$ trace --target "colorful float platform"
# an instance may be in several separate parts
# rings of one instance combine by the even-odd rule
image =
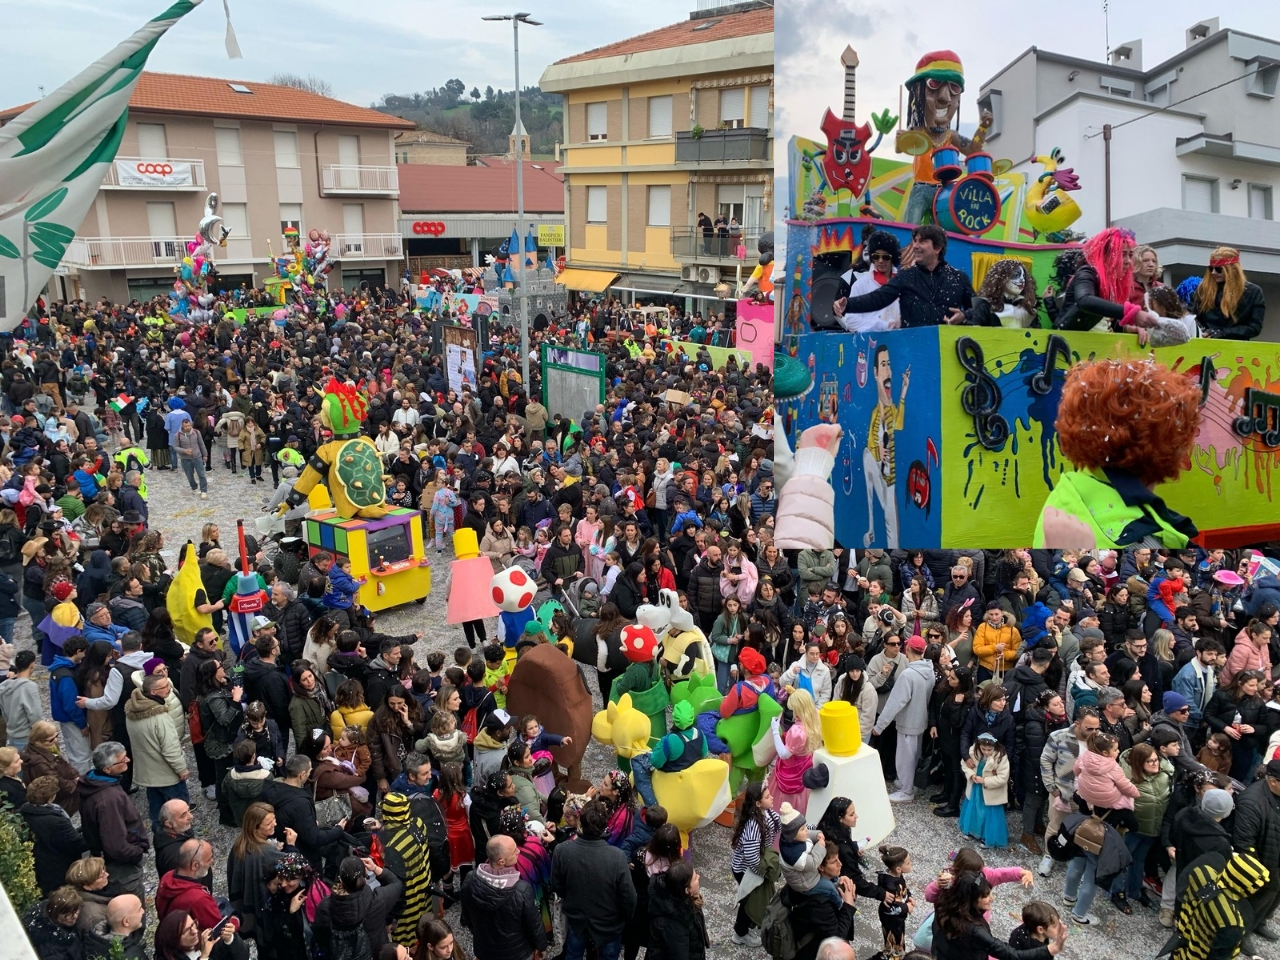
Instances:
[[[412,601],[419,602],[431,592],[432,577],[430,561],[425,552],[421,511],[397,507],[380,519],[344,519],[331,509],[312,513],[304,520],[304,535],[311,554],[323,551],[351,558],[353,578],[366,580],[357,594],[357,601],[372,611],[384,610]]]

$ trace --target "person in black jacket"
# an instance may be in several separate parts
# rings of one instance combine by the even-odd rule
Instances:
[[[837,318],[849,313],[875,313],[897,300],[903,328],[966,323],[966,314],[973,308],[973,290],[968,276],[945,261],[946,233],[936,225],[929,224],[915,227],[912,234],[913,265],[901,270],[876,291],[857,297],[840,297],[832,305],[832,311]]]
[[[345,857],[340,864],[337,881],[332,888],[332,893],[317,904],[312,929],[312,954],[320,960],[330,957],[360,955],[342,951],[344,945],[359,944],[363,936],[370,948],[368,955],[372,956],[380,946],[388,943],[388,919],[396,906],[404,887],[403,881],[391,870],[375,863],[371,858]],[[366,877],[370,872],[380,882],[376,890],[367,886]]]
[[[307,859],[315,870],[321,871],[325,858],[336,859],[338,843],[345,837],[345,819],[334,826],[322,826],[317,823],[312,791],[308,783],[313,763],[304,753],[297,753],[289,758],[285,766],[285,777],[264,783],[261,799],[275,809],[277,823],[277,839],[285,843],[285,829],[290,828],[296,832],[296,847]]]
[[[1067,933],[1065,925],[1060,924],[1055,938],[1046,944],[1029,949],[1018,949],[993,936],[984,914],[992,908],[992,887],[981,872],[962,874],[939,893],[934,917],[933,956],[939,960],[981,960],[990,956],[1000,960],[1047,960],[1058,955],[1064,947]]]
[[[517,803],[514,784],[507,772],[501,770],[491,774],[481,783],[476,783],[470,792],[471,802],[468,815],[475,849],[484,849],[489,840],[500,833],[499,815],[505,807]]]
[[[700,877],[689,861],[677,858],[665,874],[653,878],[648,907],[649,939],[645,955],[647,960],[704,960],[708,943],[705,920],[701,908],[702,900],[699,890]]]
[[[1275,882],[1280,870],[1280,760],[1272,759],[1264,767],[1265,775],[1248,786],[1237,802],[1234,823],[1234,844],[1237,850],[1255,856],[1271,873],[1271,882],[1248,899],[1255,915],[1248,934],[1275,941],[1278,937],[1275,927],[1269,923],[1280,904],[1280,883]]]
[[[1197,322],[1205,331],[1205,336],[1217,339],[1250,340],[1260,335],[1265,315],[1265,297],[1260,286],[1246,280],[1240,264],[1240,255],[1237,249],[1223,246],[1215,249],[1210,256],[1208,269],[1194,296],[1194,304]]]
[[[289,712],[289,704],[291,697],[288,680],[283,669],[279,664],[281,645],[273,631],[264,631],[256,636],[253,642],[257,655],[245,665],[243,703],[261,702],[265,706],[267,719],[273,720],[283,738],[282,747],[287,747],[291,722]]]
[[[1128,297],[1133,284],[1131,254],[1134,243],[1132,234],[1110,226],[1087,241],[1083,248],[1084,262],[1077,268],[1065,286],[1063,301],[1053,318],[1055,328],[1062,330],[1127,330],[1134,332],[1156,326],[1159,319],[1155,314],[1129,302]]]
[[[935,738],[944,763],[944,781],[941,790],[930,799],[943,804],[934,810],[934,815],[942,817],[959,817],[960,803],[967,784],[961,765],[962,756],[960,746],[962,730],[974,708],[973,674],[970,668],[953,667],[946,669],[931,699],[930,708],[931,737]]]
[[[76,921],[82,902],[79,893],[73,887],[65,886],[57,889],[45,900],[33,906],[23,915],[22,924],[33,947],[41,960],[81,960],[83,953],[81,937],[76,928]]]
[[[634,620],[638,608],[644,601],[643,593],[647,575],[641,562],[637,560],[628,564],[623,572],[616,580],[608,596],[610,602],[614,603],[622,617],[628,620]]]
[[[66,871],[88,848],[79,829],[75,827],[65,810],[54,802],[59,786],[56,776],[47,775],[37,778],[27,787],[27,801],[18,810],[32,835],[36,879],[42,894],[47,897],[56,889],[66,883]]]
[[[835,797],[829,803],[817,825],[829,849],[834,845],[839,855],[841,876],[849,878],[853,882],[855,895],[880,902],[885,899],[885,891],[877,883],[866,877],[862,869],[859,845],[852,832],[858,821],[856,809],[852,800],[844,797]]]
[[[1019,728],[1020,744],[1018,779],[1023,795],[1023,832],[1020,842],[1029,850],[1038,855],[1043,853],[1038,840],[1041,831],[1038,826],[1048,798],[1040,772],[1040,758],[1049,734],[1067,726],[1068,722],[1062,697],[1054,689],[1046,689],[1024,710],[1022,723]]]
[[[465,877],[461,893],[461,923],[472,932],[474,954],[487,960],[526,960],[535,953],[547,949],[547,938],[531,884],[521,878],[517,865],[519,854],[516,842],[506,835],[496,834],[485,845],[486,861]]]
[[[580,835],[568,843],[556,846],[552,862],[551,889],[562,897],[566,926],[565,960],[582,960],[588,939],[594,942],[602,958],[616,958],[620,952],[623,929],[635,907],[636,894],[630,878],[626,857],[619,848],[610,846],[604,838],[609,816],[606,806],[599,800],[591,800],[583,806],[580,816]]]
[[[843,903],[837,908],[829,897],[797,895],[790,887],[785,887],[780,895],[789,908],[792,928],[798,947],[795,960],[815,960],[820,946],[828,938],[853,941],[856,915],[854,881],[843,875],[843,858],[834,844],[826,847],[826,856],[819,868],[820,876],[835,883]]]

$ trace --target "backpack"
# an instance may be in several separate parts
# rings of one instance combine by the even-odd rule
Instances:
[[[427,830],[427,843],[429,848],[430,874],[433,879],[442,879],[451,871],[451,862],[447,824],[440,806],[436,800],[424,794],[413,797],[411,801],[411,810],[423,823]]]
[[[1075,830],[1073,841],[1082,851],[1096,856],[1100,854],[1106,837],[1106,830],[1105,823],[1106,813],[1101,817],[1091,813],[1089,817],[1080,823]]]
[[[762,945],[769,956],[776,960],[794,960],[799,950],[808,944],[815,936],[815,932],[809,932],[797,940],[791,923],[789,906],[783,900],[781,891],[774,895],[766,908],[760,929]]]
[[[9,537],[0,538],[0,565],[5,565],[16,562],[19,556],[19,551],[15,549],[13,542]]]
[[[244,427],[244,421],[236,418],[228,418],[226,425],[226,433],[228,438],[235,439],[239,437]]]
[[[362,922],[358,922],[354,927],[340,927],[336,923],[331,926],[330,944],[327,952],[321,944],[320,955],[326,960],[372,960],[372,947]]]
[[[204,743],[204,732],[200,709],[200,703],[198,699],[192,699],[187,708],[187,718],[191,741],[194,746]]]
[[[466,738],[468,745],[474,744],[475,739],[478,733],[478,707],[473,707],[464,715],[461,728]]]

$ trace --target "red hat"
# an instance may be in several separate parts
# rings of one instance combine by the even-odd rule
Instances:
[[[764,673],[767,668],[765,658],[757,651],[751,648],[744,648],[739,655],[739,661],[744,668],[752,675],[758,675]]]
[[[622,649],[627,659],[636,663],[648,663],[653,660],[658,643],[658,639],[653,630],[646,626],[638,624],[625,626],[621,631]]]
[[[60,581],[54,585],[51,592],[56,599],[60,602],[66,602],[70,597],[74,590],[73,585],[68,581]]]
[[[14,415],[11,419],[11,423],[16,424],[25,424],[25,418],[19,415]]]
[[[924,653],[927,647],[926,641],[920,635],[914,635],[907,641],[907,649],[917,653]]]

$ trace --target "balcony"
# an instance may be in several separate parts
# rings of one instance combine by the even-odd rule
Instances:
[[[116,157],[115,161],[111,163],[101,185],[103,189],[118,190],[137,190],[151,192],[172,192],[203,191],[206,187],[204,160],[195,159],[147,158],[137,157]]]
[[[738,241],[734,238],[704,237],[698,228],[682,227],[673,227],[671,231],[671,253],[674,258],[683,262],[695,262],[734,267],[739,261],[736,255]],[[742,233],[740,241],[746,251],[743,263],[749,263],[754,267],[758,260],[755,246],[761,232]]]
[[[689,130],[676,132],[676,163],[737,162],[768,161],[770,157],[769,141],[771,131],[761,128],[745,128],[704,130],[700,137],[695,138]]]
[[[63,265],[84,270],[137,268],[144,267],[176,267],[187,253],[187,244],[191,237],[156,237],[75,237],[61,260]],[[253,259],[251,237],[233,237],[228,239],[227,246],[214,249],[214,263],[249,262]]]
[[[325,196],[374,196],[397,197],[399,192],[397,167],[393,166],[337,165],[324,165],[322,172],[321,193]]]
[[[403,240],[399,234],[382,233],[378,234],[345,234],[333,236],[332,256],[338,260],[375,260],[398,259],[403,258]]]

